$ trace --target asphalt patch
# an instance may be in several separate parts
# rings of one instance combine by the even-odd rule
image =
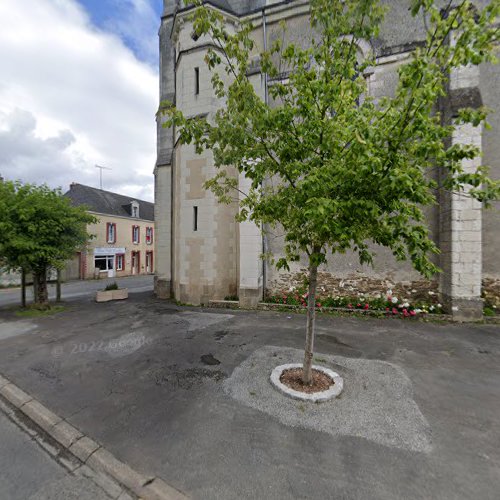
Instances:
[[[210,352],[210,354],[206,354],[202,355],[200,359],[203,364],[211,366],[219,365],[221,363],[220,360],[216,359]]]

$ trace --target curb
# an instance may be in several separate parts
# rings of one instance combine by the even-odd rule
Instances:
[[[259,302],[255,308],[248,308],[240,307],[237,301],[214,300],[210,300],[207,307],[217,309],[231,309],[269,311],[274,311],[283,312],[288,311],[305,313],[307,309],[299,305]],[[389,314],[385,311],[372,309],[368,310],[355,308],[329,307],[320,307],[315,309],[317,313],[345,313],[347,316],[352,315],[354,318],[356,315],[387,319],[403,319],[401,315],[397,315]],[[432,320],[453,322],[451,315],[443,314],[433,314],[427,313],[427,314],[405,319],[405,320],[418,321],[416,320],[425,321]]]
[[[334,384],[327,389],[319,392],[311,393],[302,392],[295,390],[281,382],[280,378],[284,371],[297,368],[302,368],[302,363],[290,363],[278,366],[274,368],[270,376],[270,380],[273,386],[285,395],[293,399],[315,403],[319,403],[324,402],[339,396],[343,390],[343,379],[337,372],[325,367],[317,365],[312,365],[312,369],[319,371],[325,374],[333,380]]]
[[[143,475],[119,460],[105,448],[81,432],[59,416],[53,413],[38,401],[22,390],[0,374],[0,401],[5,400],[12,409],[12,413],[20,412],[30,424],[28,428],[21,424],[29,434],[42,440],[44,434],[49,436],[49,441],[54,441],[55,446],[51,443],[45,443],[39,442],[49,453],[57,457],[72,472],[78,470],[85,476],[93,480],[113,498],[120,500],[136,498],[147,500],[189,500],[186,495],[164,482],[160,477]]]

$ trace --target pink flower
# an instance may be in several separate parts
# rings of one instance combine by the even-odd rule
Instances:
[[[369,305],[367,302],[364,307],[365,310],[368,310],[369,309]]]
[[[316,305],[317,307],[321,307],[321,303],[318,302]]]
[[[354,308],[353,307],[352,304],[348,304],[347,308],[348,307],[350,309]]]
[[[413,310],[409,312],[410,316],[416,316],[416,312]]]
[[[359,302],[357,305],[358,308],[361,308],[361,304]]]
[[[398,310],[395,308],[393,308],[392,311],[393,314],[398,314]]]

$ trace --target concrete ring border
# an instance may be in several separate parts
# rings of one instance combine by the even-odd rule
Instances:
[[[320,366],[314,364],[312,368],[322,372],[331,378],[335,383],[327,390],[309,394],[294,390],[283,384],[280,380],[282,373],[286,370],[296,368],[302,368],[302,363],[293,363],[278,366],[272,370],[270,378],[272,384],[282,393],[294,399],[313,402],[323,402],[339,396],[343,389],[343,379],[339,374],[327,368]]]

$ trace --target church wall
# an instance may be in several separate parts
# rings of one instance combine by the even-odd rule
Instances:
[[[200,158],[191,147],[177,146],[173,168],[173,206],[174,218],[172,230],[174,296],[182,301],[196,303],[233,294],[250,279],[259,283],[262,267],[248,266],[248,260],[257,256],[256,232],[233,222],[237,206],[219,205],[212,194],[204,191],[203,182],[215,174],[211,154],[205,154]],[[373,294],[384,293],[389,287],[410,298],[437,291],[437,279],[425,280],[406,262],[397,262],[388,249],[376,248],[375,267],[361,266],[353,252],[329,257],[328,264],[320,270],[320,286],[327,286],[333,292],[345,293],[368,292]],[[390,8],[378,39],[371,41],[377,57],[377,65],[368,79],[369,94],[375,97],[392,94],[397,84],[397,69],[415,46],[426,37],[422,19],[413,19],[409,14],[410,0],[381,0]],[[212,94],[209,72],[203,60],[205,51],[195,49],[208,41],[193,41],[190,22],[181,22],[179,31],[173,36],[176,53],[176,104],[188,117],[207,112],[209,119],[221,103]],[[268,47],[276,37],[283,36],[278,22],[284,15],[288,16],[286,39],[306,45],[312,33],[302,1],[283,4],[266,1],[275,5],[266,12]],[[500,278],[500,269],[495,254],[500,245],[500,224],[497,210],[483,213],[483,263],[484,277],[498,283]],[[500,179],[500,117],[497,113],[490,120],[494,128],[485,132],[483,139],[484,163],[492,165],[492,176]],[[300,284],[307,262],[291,264],[291,273],[279,272],[270,264],[266,265],[266,284],[268,291],[281,290]],[[485,104],[497,110],[500,102],[500,66],[483,66],[481,70],[481,89]],[[253,12],[248,16],[256,26],[253,36],[256,44],[251,57],[257,62],[257,55],[263,48],[262,12]],[[279,258],[283,249],[283,238],[277,230],[266,235],[266,249]],[[266,0],[228,0],[233,10],[240,13],[252,11],[264,4]],[[439,244],[439,206],[425,210],[433,239]],[[200,94],[193,97],[194,67],[200,68]],[[192,233],[193,206],[199,206],[199,231]],[[162,74],[162,96],[167,95],[169,74]],[[263,89],[260,73],[252,75],[255,86]],[[479,0],[475,3],[483,7],[487,0]],[[163,144],[165,140],[160,133],[159,140]]]
[[[500,65],[488,65],[481,66],[480,81],[480,86],[484,104],[493,110],[488,120],[492,127],[491,131],[486,129],[483,134],[483,164],[490,166],[490,176],[495,179],[500,180]],[[500,238],[500,202],[495,202],[490,210],[483,210],[483,272],[485,277],[500,280],[500,265],[499,260]]]
[[[175,151],[173,207],[174,217],[173,243],[174,247],[173,274],[173,287],[174,297],[181,301],[195,304],[206,303],[211,299],[220,299],[237,293],[238,269],[238,249],[236,243],[237,226],[234,218],[237,208],[236,204],[228,205],[220,205],[211,192],[205,190],[203,186],[205,181],[214,176],[216,172],[210,151],[198,156],[193,146],[176,144]],[[191,36],[192,30],[190,23],[185,23],[176,41],[177,54],[176,69],[176,105],[188,117],[207,113],[209,120],[220,104],[214,95],[210,80],[210,73],[204,61],[206,40],[193,40]],[[199,92],[195,92],[196,79],[195,68],[199,69]]]

